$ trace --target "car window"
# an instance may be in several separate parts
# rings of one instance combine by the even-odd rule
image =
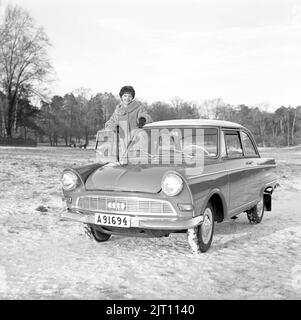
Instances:
[[[245,156],[252,156],[257,155],[256,151],[250,138],[247,134],[248,133],[242,132],[242,141],[244,148],[244,152]]]
[[[162,128],[158,129],[154,129],[152,133],[150,129],[145,130],[149,137],[150,142],[155,146],[149,150],[153,155],[160,154],[162,150],[170,149],[172,152],[175,148],[178,151],[183,152],[183,151],[194,154],[196,150],[197,151],[202,153],[206,157],[216,157],[218,150],[218,128]],[[157,134],[155,134],[155,130],[157,130]]]
[[[137,134],[127,149],[127,158],[128,162],[135,162],[139,158],[144,157],[143,161],[148,164],[163,163],[177,164],[182,165],[182,164],[201,165],[203,158],[215,158],[218,154],[218,129],[216,128],[187,127],[181,128],[179,127],[175,128],[169,127],[171,128],[158,128],[146,129],[141,131],[137,131]]]
[[[228,157],[231,158],[238,158],[243,156],[243,153],[239,135],[239,132],[237,131],[226,131],[224,134],[225,138],[226,152]]]
[[[185,135],[182,140],[182,147],[189,145],[189,141],[192,141],[193,145],[196,145],[196,147],[200,147],[204,151],[205,157],[215,157],[217,156],[218,136],[218,130],[214,128],[206,128],[204,129],[198,129],[198,131],[197,132],[193,131],[193,135]],[[199,135],[200,139],[197,138],[197,135]]]

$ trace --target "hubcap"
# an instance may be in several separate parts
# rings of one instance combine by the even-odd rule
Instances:
[[[213,216],[212,212],[210,208],[206,208],[204,215],[203,222],[201,226],[201,233],[203,242],[206,244],[210,241],[211,236],[212,232]]]

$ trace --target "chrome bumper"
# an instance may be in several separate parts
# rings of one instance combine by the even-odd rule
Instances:
[[[203,216],[200,216],[188,219],[181,219],[174,217],[173,218],[169,217],[160,217],[130,216],[131,224],[131,228],[151,229],[164,230],[184,230],[189,229],[195,227],[200,224],[203,220]],[[90,224],[95,224],[94,214],[88,214],[73,212],[66,209],[61,212],[61,220],[70,220]]]

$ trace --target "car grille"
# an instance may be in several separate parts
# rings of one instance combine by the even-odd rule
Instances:
[[[84,196],[78,198],[76,204],[76,209],[88,210],[98,212],[109,212],[121,214],[149,215],[176,215],[175,210],[169,202],[162,200],[147,199],[141,198],[119,197],[97,196]]]

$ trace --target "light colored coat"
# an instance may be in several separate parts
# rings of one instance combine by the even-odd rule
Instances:
[[[110,119],[106,122],[105,127],[105,129],[113,130],[115,131],[117,125],[120,125],[121,122],[125,123],[126,121],[127,125],[128,132],[130,132],[138,127],[139,119],[140,117],[144,117],[146,119],[146,123],[148,123],[152,122],[152,118],[148,115],[146,107],[145,107],[136,101],[134,100],[128,105],[127,106],[122,103],[118,104],[116,108]]]

